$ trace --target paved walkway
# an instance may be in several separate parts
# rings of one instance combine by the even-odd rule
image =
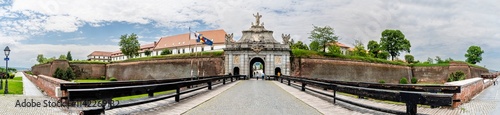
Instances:
[[[247,80],[243,81],[229,89],[206,102],[188,111],[184,114],[188,115],[209,114],[215,114],[232,115],[236,114],[241,115],[281,115],[285,114],[287,115],[291,114],[302,115],[318,115],[323,114],[319,112],[319,111],[298,99],[286,91],[279,87],[271,81],[253,80]]]
[[[23,95],[26,96],[44,96],[42,92],[27,78],[26,77],[22,72],[18,72],[17,71],[16,76],[22,76],[23,86]]]
[[[462,109],[466,112],[461,114],[472,115],[496,115],[500,114],[500,85],[496,84],[498,85],[493,85],[484,90],[478,95],[471,100],[471,101],[460,106],[459,108],[464,108]]]

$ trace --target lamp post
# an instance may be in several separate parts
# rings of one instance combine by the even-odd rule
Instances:
[[[8,74],[9,76],[8,69],[8,64],[9,58],[8,57],[10,53],[10,50],[8,46],[6,46],[4,50],[4,51],[6,58],[4,59],[6,62],[6,73],[7,77],[9,77]],[[6,80],[4,94],[8,94],[8,80],[6,77]]]

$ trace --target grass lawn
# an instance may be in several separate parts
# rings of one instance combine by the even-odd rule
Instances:
[[[141,98],[148,97],[148,94],[139,94],[141,95],[126,96],[122,97],[118,97],[111,99],[114,100],[120,100],[118,101],[128,100]],[[154,93],[154,96],[163,95],[163,94],[167,94],[175,92],[175,90],[170,90],[166,91],[158,92]]]
[[[9,94],[21,94],[22,96],[23,92],[23,86],[22,77],[16,77],[18,76],[14,77],[14,79],[8,79],[8,88]],[[5,85],[5,79],[2,79],[3,83],[2,84],[3,86],[1,91],[0,89],[0,94],[3,94],[4,93]]]
[[[109,80],[105,80],[93,79],[84,79],[80,80],[74,80],[74,82],[79,83],[88,83],[103,82],[111,82]]]

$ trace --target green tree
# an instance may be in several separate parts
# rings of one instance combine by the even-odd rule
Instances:
[[[60,55],[58,59],[61,60],[66,60],[68,58],[64,55]]]
[[[56,68],[56,69],[53,75],[54,78],[63,79],[63,78],[65,75],[64,74],[64,70],[60,69],[61,68]]]
[[[71,53],[72,52],[68,51],[66,56],[66,60],[71,61],[73,60],[71,54]]]
[[[320,47],[320,45],[318,41],[312,41],[309,46],[310,48],[310,50],[315,51],[319,51]]]
[[[409,40],[406,39],[403,33],[399,30],[386,30],[382,32],[382,36],[380,42],[380,43],[382,50],[389,52],[392,58],[393,61],[396,56],[399,56],[400,52],[403,51],[410,53],[410,49],[411,45],[409,41]]]
[[[40,64],[44,63],[48,60],[42,55],[44,54],[38,54],[37,56],[37,60],[39,63]]]
[[[405,61],[408,63],[414,63],[414,56],[413,56],[409,54],[405,55]]]
[[[66,76],[65,80],[72,80],[76,78],[76,76],[71,67],[68,67],[65,72],[65,78]]]
[[[119,45],[121,47],[120,50],[123,54],[124,55],[128,57],[129,59],[135,56],[138,56],[139,54],[138,50],[140,49],[140,45],[137,39],[138,38],[136,34],[132,33],[129,37],[127,34],[123,35],[121,35]]]
[[[308,38],[311,39],[314,41],[317,41],[321,47],[322,49],[323,47],[323,52],[325,52],[327,44],[332,42],[336,42],[338,39],[338,35],[337,37],[334,33],[334,29],[328,26],[323,27],[313,26],[315,28],[310,32],[311,36]]]
[[[328,47],[328,51],[330,51],[327,53],[336,54],[341,54],[341,50],[339,46],[334,44],[335,45],[331,45]]]
[[[147,50],[143,53],[147,56],[150,56],[152,52],[153,51]]]
[[[380,59],[384,59],[387,60],[390,55],[387,51],[380,51],[377,55],[376,57]]]
[[[364,46],[362,42],[358,40],[356,40],[354,45],[355,47],[353,51],[352,50],[352,55],[355,56],[360,56],[365,57],[367,56],[367,52],[364,48]]]
[[[370,40],[367,46],[369,52],[372,57],[377,58],[379,57],[377,57],[380,51],[380,46],[376,41],[372,40]],[[387,59],[386,57],[385,59]]]
[[[427,62],[424,63],[433,64],[433,59],[429,57],[428,56]]]
[[[161,53],[161,55],[165,55],[172,54],[172,53],[169,49],[165,48],[167,49],[163,49]]]
[[[292,43],[291,48],[292,49],[301,49],[308,50],[309,49],[306,44],[305,44],[301,41],[296,42],[298,43]]]
[[[466,55],[465,53],[466,61],[467,62],[473,64],[480,63],[478,62],[482,61],[482,56],[481,56],[484,52],[485,51],[481,50],[481,47],[477,46],[470,46],[468,49]]]

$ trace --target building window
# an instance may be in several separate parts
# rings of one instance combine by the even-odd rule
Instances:
[[[177,54],[180,54],[180,50],[178,48],[177,50]]]
[[[201,51],[204,51],[204,47],[201,47]]]
[[[182,49],[182,53],[185,53],[185,49]]]
[[[193,49],[192,47],[191,52],[194,52],[194,48]]]
[[[211,46],[211,50],[214,50],[214,48],[215,47]]]

